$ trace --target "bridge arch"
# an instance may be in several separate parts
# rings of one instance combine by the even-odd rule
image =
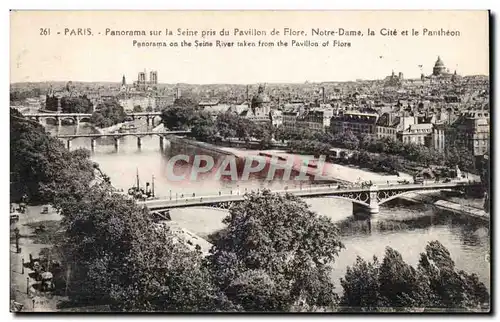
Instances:
[[[230,208],[213,207],[207,206],[194,206],[196,207],[192,207],[192,209],[207,210],[207,209],[212,210],[218,211],[220,212],[229,213],[230,209]]]
[[[84,116],[86,117],[82,117],[79,119],[81,123],[82,122],[90,123],[90,117]]]
[[[76,117],[70,116],[61,116],[60,119],[61,122],[69,120],[74,124],[75,124],[77,120],[76,121]]]
[[[48,120],[49,121],[50,120],[52,125],[57,125],[58,123],[58,119],[56,117],[50,116],[46,116],[48,117],[40,117],[40,120],[45,120],[45,124],[49,124]]]
[[[432,189],[426,190],[428,189],[417,190],[413,190],[403,191],[399,193],[393,195],[385,199],[380,200],[378,203],[380,205],[384,204],[390,201],[401,197],[408,194],[413,193],[432,192],[448,191],[452,191],[455,189],[448,188],[444,188],[442,189]]]
[[[369,207],[369,205],[367,202],[363,202],[363,201],[352,198],[352,199],[348,197],[344,196],[334,195],[330,195],[332,196],[325,196],[328,198],[332,198],[341,199],[349,201],[353,203],[356,203],[366,207]],[[304,198],[308,198],[306,197],[301,197]]]

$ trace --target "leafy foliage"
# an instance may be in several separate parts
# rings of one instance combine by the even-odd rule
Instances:
[[[343,245],[339,240],[336,226],[327,218],[310,211],[305,203],[294,196],[273,194],[266,190],[260,194],[254,193],[247,195],[245,201],[232,208],[229,216],[224,221],[228,226],[224,233],[220,234],[219,238],[212,250],[208,261],[214,275],[215,283],[234,305],[246,311],[288,311],[302,303],[304,309],[308,308],[329,307],[335,304],[337,298],[329,276],[331,269],[329,265],[338,254]]]
[[[61,111],[64,113],[92,113],[93,103],[85,96],[81,96],[79,97],[63,97],[59,100],[61,100]]]
[[[123,107],[115,100],[107,100],[97,106],[95,111],[92,115],[90,120],[92,124],[102,128],[113,126],[113,125],[124,122],[126,117],[126,114]]]
[[[383,155],[384,162],[374,161],[379,163],[379,166],[366,166],[374,171],[385,171],[390,172],[399,171],[405,162],[410,162],[420,164],[427,166],[432,165],[445,165],[452,168],[458,165],[460,169],[472,172],[477,172],[472,154],[464,148],[456,147],[448,143],[446,149],[443,153],[428,147],[411,143],[404,143],[390,137],[378,138],[371,135],[362,135],[358,137],[350,132],[332,134],[328,132],[321,132],[311,133],[302,129],[280,129],[276,134],[276,139],[281,140],[288,140],[288,145],[291,150],[298,152],[302,150],[306,153],[320,154],[326,150],[326,146],[356,151],[360,153],[373,153],[373,158],[377,159],[376,155]],[[311,146],[317,146],[322,151],[317,151],[311,150]],[[350,163],[357,164],[355,157]],[[363,165],[364,162],[360,162],[359,165]],[[391,167],[386,165],[391,163]],[[384,170],[384,167],[389,169]]]
[[[178,239],[167,227],[157,225],[152,222],[146,209],[141,209],[132,201],[111,191],[109,185],[99,185],[90,190],[79,201],[72,200],[61,202],[61,206],[66,239],[63,244],[67,256],[66,261],[71,267],[72,275],[70,287],[71,297],[81,303],[105,303],[111,305],[113,309],[132,311],[215,311],[218,306],[218,296],[207,269],[202,264],[201,254],[188,248],[183,240]]]
[[[16,110],[11,109],[10,114],[10,188],[12,201],[19,201],[25,194],[32,203],[44,202],[51,202],[55,197],[54,192],[59,190],[59,195],[67,197],[74,194],[77,190],[85,189],[94,177],[93,164],[88,158],[89,154],[83,150],[67,151],[59,140],[50,136],[41,125],[26,119]]]
[[[199,117],[200,113],[195,107],[191,106],[174,106],[163,109],[161,116],[163,124],[169,129],[181,129],[186,130],[191,128],[197,121]]]
[[[416,268],[404,262],[400,253],[388,246],[384,258],[381,264],[375,256],[372,262],[367,262],[359,257],[353,267],[348,267],[345,277],[341,279],[343,293],[340,304],[350,309],[371,311],[384,310],[388,308],[395,310],[408,310],[415,308],[467,309],[477,310],[489,302],[489,296],[486,286],[478,280],[476,275],[457,270],[448,250],[439,241],[433,241],[426,246],[425,253],[421,254],[419,263]]]

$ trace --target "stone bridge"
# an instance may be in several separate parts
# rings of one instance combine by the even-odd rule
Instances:
[[[93,115],[89,113],[30,113],[26,114],[23,114],[26,118],[34,120],[42,124],[46,124],[46,121],[50,119],[55,121],[55,123],[61,126],[63,120],[71,120],[74,124],[78,126],[82,122],[90,122],[90,117]],[[154,126],[154,119],[160,117],[161,112],[139,112],[135,113],[126,113],[126,116],[132,118],[132,120],[140,119],[145,118],[148,126]]]
[[[114,145],[117,150],[119,146],[119,140],[126,136],[135,136],[137,139],[137,146],[140,148],[142,144],[142,138],[145,136],[155,135],[159,136],[160,142],[160,146],[163,147],[164,143],[165,136],[170,135],[185,135],[190,133],[190,131],[160,131],[158,132],[133,132],[111,133],[80,134],[68,135],[55,135],[55,137],[66,140],[66,145],[68,149],[71,149],[71,140],[79,138],[90,138],[91,149],[94,150],[96,145],[96,140],[99,138],[109,137],[114,139]]]

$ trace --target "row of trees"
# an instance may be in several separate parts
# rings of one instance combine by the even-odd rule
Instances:
[[[291,195],[277,195],[267,191],[247,195],[244,201],[232,208],[224,222],[227,226],[218,236],[208,256],[203,257],[198,246],[193,251],[166,226],[154,223],[146,210],[114,191],[108,182],[97,180],[100,175],[86,153],[80,150],[69,152],[38,125],[27,120],[11,109],[11,137],[15,140],[11,147],[11,159],[17,161],[23,160],[22,166],[16,167],[11,163],[11,191],[15,197],[28,191],[40,201],[51,203],[61,212],[64,237],[55,244],[62,257],[62,264],[70,273],[68,289],[71,299],[83,305],[108,304],[115,310],[138,311],[303,311],[336,310],[337,305],[378,310],[383,307],[412,307],[427,304],[442,307],[476,308],[489,298],[486,288],[475,276],[456,271],[448,252],[438,242],[428,245],[427,255],[434,266],[426,264],[417,270],[427,269],[430,273],[419,275],[399,258],[370,264],[376,274],[364,268],[367,264],[359,260],[347,273],[342,282],[343,292],[339,299],[331,279],[333,263],[343,247],[336,225],[328,218],[312,212],[304,201]],[[433,303],[419,300],[432,297]],[[380,299],[376,306],[370,300]]]
[[[59,98],[54,96],[47,96],[46,101],[46,110],[57,111],[58,109],[58,105],[60,104],[62,114],[63,113],[92,113],[93,107],[93,103],[84,95],[76,97],[63,97]]]
[[[375,154],[369,153],[363,150],[359,151],[354,151],[350,154],[346,152],[341,152],[340,155],[333,156],[331,150],[331,145],[317,140],[290,140],[287,145],[291,153],[322,155],[327,156],[328,159],[337,163],[353,165],[359,166],[377,172],[396,174],[404,169],[400,159],[395,156],[384,154]]]
[[[458,165],[460,169],[472,172],[475,172],[475,162],[471,153],[464,148],[452,146],[448,145],[443,153],[425,146],[419,145],[412,143],[406,143],[387,137],[383,138],[379,138],[369,135],[364,135],[359,137],[350,132],[334,134],[329,132],[313,132],[300,129],[295,130],[281,129],[276,132],[276,139],[281,140],[291,140],[316,141],[324,143],[334,147],[373,153],[391,155],[399,157],[406,161],[413,162],[427,166],[432,164],[453,167]]]
[[[215,119],[206,111],[198,109],[191,105],[183,106],[175,105],[163,110],[161,115],[163,123],[168,129],[191,129],[193,136],[200,141],[213,142],[224,139],[232,139],[236,138],[245,141],[249,141],[252,137],[260,140],[263,147],[267,147],[271,141],[273,133],[273,127],[269,124],[257,124],[232,112],[219,113]]]
[[[306,153],[325,154],[332,147],[343,148],[363,153],[360,158],[356,156],[343,162],[368,166],[363,161],[375,163],[372,168],[382,170],[386,167],[389,172],[400,171],[402,167],[402,162],[412,162],[426,166],[433,165],[439,165],[451,167],[458,165],[460,169],[475,173],[475,162],[473,156],[465,148],[453,146],[448,144],[444,153],[424,146],[412,143],[405,143],[388,137],[382,138],[377,138],[371,135],[357,136],[350,132],[334,134],[330,132],[309,131],[305,129],[286,129],[282,127],[276,128],[268,124],[256,124],[247,119],[230,112],[220,113],[214,122],[207,112],[197,109],[194,103],[183,101],[163,111],[162,116],[163,122],[168,128],[191,129],[196,138],[203,141],[214,141],[218,138],[237,138],[247,141],[251,138],[259,140],[263,148],[269,147],[273,137],[279,141],[289,141],[289,149],[299,152],[296,146],[303,146]],[[378,165],[379,163],[386,164],[392,164],[387,167]],[[367,153],[380,154],[381,156],[372,155],[368,157]],[[310,150],[314,145],[320,150]]]
[[[421,253],[418,265],[414,267],[406,263],[399,252],[389,247],[386,250],[384,259],[380,262],[375,256],[371,262],[358,257],[354,266],[348,267],[345,277],[341,279],[341,284],[344,290],[340,303],[346,310],[362,308],[367,311],[380,310],[387,308],[401,308],[407,310],[414,308],[432,308],[436,309],[480,307],[489,302],[489,294],[484,284],[479,282],[476,275],[457,270],[448,250],[436,240],[426,246],[425,253]]]
[[[16,102],[25,100],[27,98],[39,98],[42,92],[40,88],[36,87],[35,88],[17,89],[15,90],[11,88],[10,95],[10,102]]]

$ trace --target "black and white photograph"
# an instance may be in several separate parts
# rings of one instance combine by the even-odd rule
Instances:
[[[43,312],[58,313],[136,312],[145,313],[492,313],[491,229],[490,76],[490,12],[486,10],[390,10],[341,11],[329,10],[145,11],[10,10],[10,167],[10,246],[9,250],[10,312],[18,314]]]

